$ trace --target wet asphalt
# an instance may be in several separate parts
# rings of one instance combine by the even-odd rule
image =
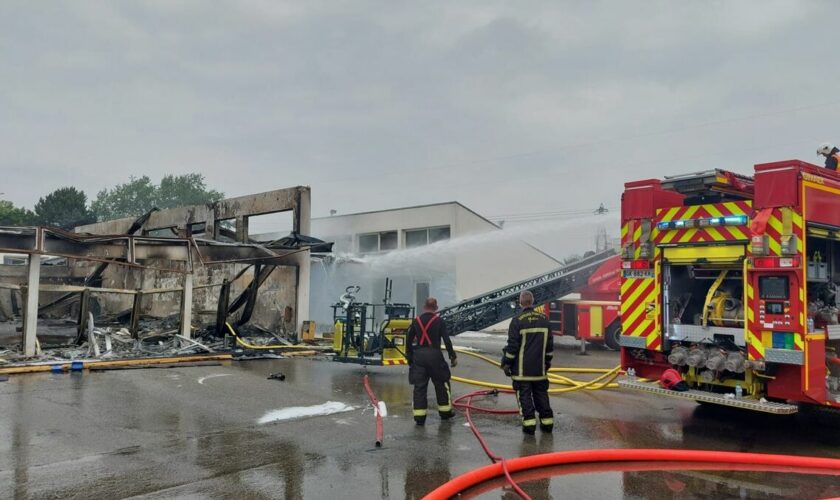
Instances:
[[[405,367],[368,368],[312,358],[227,362],[222,365],[142,370],[14,376],[0,384],[0,498],[418,498],[447,480],[489,462],[460,414],[454,421],[440,422],[432,412],[425,427],[415,427],[411,418],[411,392]],[[495,452],[509,458],[551,451],[597,448],[687,448],[815,455],[840,458],[840,416],[819,412],[782,417],[697,405],[691,402],[612,390],[552,396],[557,425],[553,434],[523,437],[516,416],[475,416],[475,422]],[[589,470],[569,476],[558,470],[523,479],[523,488],[534,498],[823,498],[840,495],[840,478],[797,474],[665,470],[612,472]],[[353,406],[352,411],[263,424],[257,422],[266,413],[287,407],[320,405],[331,401]],[[618,363],[617,353],[591,349],[589,356],[580,356],[567,344],[555,358],[555,365],[611,367]],[[361,383],[367,372],[377,397],[388,405],[383,448],[374,447],[374,416]],[[505,381],[498,368],[463,355],[454,373],[470,378]],[[499,356],[501,337],[458,338],[457,343]],[[482,498],[515,498],[499,483],[471,492]],[[516,404],[511,396],[502,395],[483,404],[511,407]],[[455,382],[453,392],[456,396],[474,389]],[[265,379],[271,372],[284,372],[286,381]]]

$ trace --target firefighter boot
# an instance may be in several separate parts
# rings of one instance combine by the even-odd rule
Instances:
[[[524,419],[522,422],[522,430],[524,434],[529,435],[533,435],[535,434],[537,422],[535,418],[528,419]]]
[[[540,430],[545,433],[549,433],[553,432],[553,428],[554,424],[553,418],[540,418]]]

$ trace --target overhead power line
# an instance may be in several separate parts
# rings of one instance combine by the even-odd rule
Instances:
[[[589,216],[608,213],[617,209],[617,207],[606,206],[602,204],[596,209],[589,208],[572,209],[538,212],[525,212],[501,214],[487,216],[492,220],[504,220],[509,221],[557,218],[571,218]]]

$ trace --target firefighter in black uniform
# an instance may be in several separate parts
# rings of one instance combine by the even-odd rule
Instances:
[[[535,411],[539,414],[539,423],[542,431],[550,433],[553,429],[553,413],[549,403],[547,370],[551,367],[553,352],[553,338],[548,320],[545,315],[534,310],[534,297],[530,291],[523,291],[520,295],[519,302],[523,311],[510,322],[507,344],[502,357],[502,367],[506,375],[511,376],[513,388],[516,392],[522,420],[523,432],[527,434],[535,434],[537,422]]]
[[[417,425],[424,425],[426,419],[428,403],[427,398],[428,381],[431,379],[435,389],[439,414],[442,420],[446,420],[454,416],[451,398],[450,381],[450,370],[441,351],[441,339],[444,342],[452,367],[457,366],[457,358],[443,320],[436,313],[438,308],[436,298],[430,297],[425,301],[423,313],[414,320],[408,330],[406,344],[406,355],[409,365],[409,382],[414,386],[413,395],[413,416]]]

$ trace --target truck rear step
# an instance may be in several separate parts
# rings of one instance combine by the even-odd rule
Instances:
[[[796,414],[799,408],[795,405],[773,402],[763,402],[750,399],[738,399],[728,398],[723,395],[694,390],[684,391],[675,391],[662,388],[656,383],[650,383],[626,380],[622,380],[618,382],[620,388],[636,390],[654,394],[732,407],[780,415]]]

